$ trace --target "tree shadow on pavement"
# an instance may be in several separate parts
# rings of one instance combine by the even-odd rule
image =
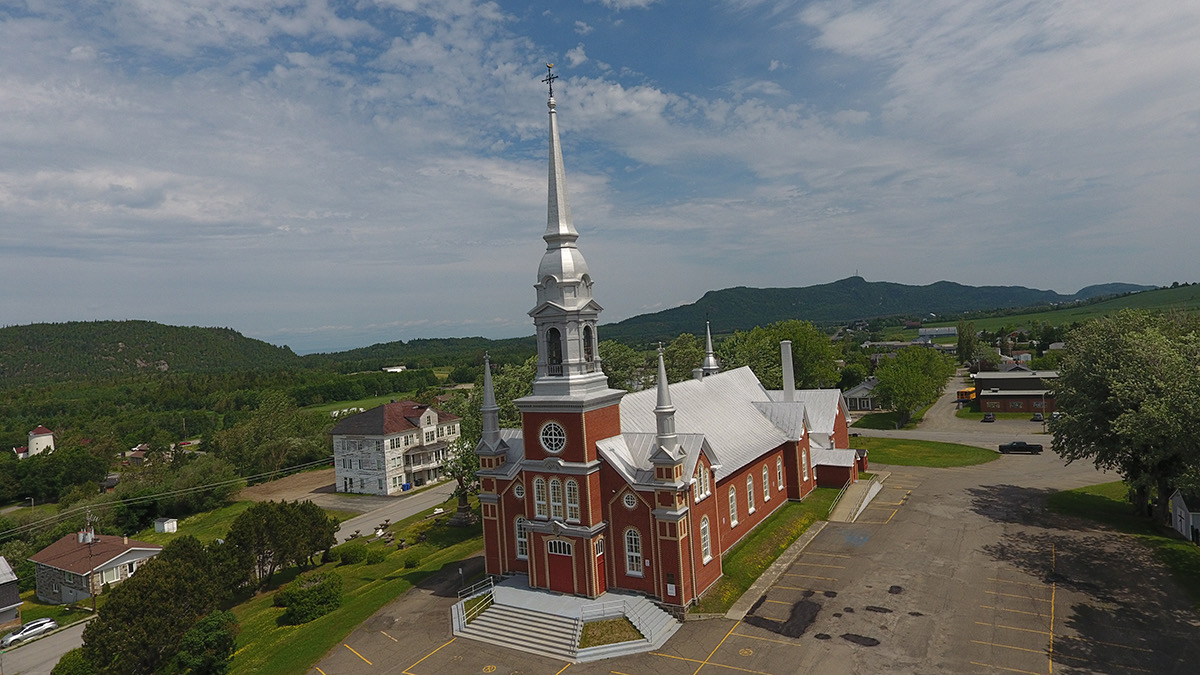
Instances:
[[[447,563],[437,570],[428,574],[414,584],[416,588],[428,591],[438,597],[457,597],[459,590],[478,581],[477,577],[483,573],[485,569],[484,559],[481,555]]]

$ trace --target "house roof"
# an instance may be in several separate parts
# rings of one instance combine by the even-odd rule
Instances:
[[[789,440],[788,436],[765,415],[756,404],[770,402],[770,398],[748,366],[698,379],[693,379],[670,385],[671,400],[675,408],[675,424],[681,438],[685,434],[702,434],[704,439],[721,459],[716,479],[721,479]],[[657,387],[625,395],[620,403],[621,429],[628,433],[656,433],[657,427],[654,411],[657,401]]]
[[[598,441],[597,447],[602,456],[631,484],[653,484],[655,479],[650,458],[657,448],[657,433],[626,433]],[[679,433],[676,439],[684,450],[683,475],[690,478],[693,473],[704,443],[704,435]],[[719,463],[714,457],[709,457],[715,463]]]
[[[461,419],[458,416],[444,412],[434,407],[412,401],[401,401],[381,405],[361,413],[344,418],[333,427],[331,433],[335,435],[363,435],[384,436],[418,429],[420,418],[425,411],[432,409],[437,415],[439,424]]]
[[[878,384],[878,377],[870,376],[862,382],[843,393],[844,398],[860,398],[872,394],[874,389]]]
[[[40,425],[30,432],[30,436],[43,435],[51,435],[54,433],[43,425]]]
[[[849,467],[854,465],[857,457],[857,452],[852,449],[837,449],[811,448],[812,465],[817,466],[828,466]]]
[[[810,425],[809,430],[816,433],[827,434],[833,434],[838,413],[845,405],[841,391],[836,389],[806,389],[795,391],[795,401],[804,404]],[[772,390],[768,392],[773,401],[784,402],[784,392]]]
[[[1178,495],[1183,502],[1189,513],[1200,513],[1200,494],[1192,493],[1186,493],[1181,490],[1177,489],[1172,496]]]
[[[96,535],[92,545],[80,543],[78,534],[72,533],[60,539],[29,558],[33,562],[79,574],[88,574],[105,568],[108,563],[132,551],[144,552],[147,558],[162,551],[162,546],[116,536]]]
[[[16,581],[18,578],[7,560],[2,556],[0,556],[0,584]]]

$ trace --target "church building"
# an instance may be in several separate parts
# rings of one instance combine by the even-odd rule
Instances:
[[[578,245],[569,205],[553,93],[549,99],[549,188],[546,250],[537,269],[535,307],[529,312],[536,328],[538,359],[532,394],[516,401],[522,416],[521,429],[501,429],[489,365],[485,362],[482,437],[477,447],[488,574],[527,575],[529,586],[591,598],[616,588],[644,593],[665,605],[687,608],[723,575],[722,555],[784,503],[805,498],[816,486],[809,441],[810,419],[802,397],[771,395],[747,367],[721,373],[707,334],[707,354],[692,380],[669,385],[660,348],[657,387],[633,393],[609,388],[597,350],[597,322],[602,309],[593,296],[593,277]]]

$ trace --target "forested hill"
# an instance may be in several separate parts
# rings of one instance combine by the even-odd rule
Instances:
[[[672,339],[684,332],[701,334],[706,317],[712,321],[714,332],[726,333],[795,318],[819,324],[843,323],[859,319],[896,316],[924,317],[931,313],[941,315],[1006,308],[1070,303],[1093,298],[1150,289],[1154,287],[1115,283],[1088,287],[1072,295],[1017,286],[968,286],[943,280],[923,287],[886,282],[870,282],[856,276],[826,284],[797,288],[758,288],[738,287],[709,292],[694,303],[651,314],[641,315],[603,327],[603,337],[624,342],[639,343]]]
[[[23,325],[0,328],[0,384],[119,376],[156,372],[217,372],[290,367],[300,364],[300,358],[287,347],[278,347],[259,340],[248,338],[229,328],[185,327],[170,326],[147,321],[97,321]]]

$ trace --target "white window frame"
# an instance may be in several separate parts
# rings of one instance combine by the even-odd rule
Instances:
[[[556,555],[573,556],[573,547],[571,542],[563,540],[549,540],[547,543],[547,553]]]
[[[731,485],[728,492],[729,500],[729,505],[730,527],[736,527],[738,523],[738,512],[736,500],[736,487]]]
[[[574,479],[566,481],[565,487],[566,495],[566,518],[568,522],[576,522],[580,521],[581,515],[579,485]]]
[[[595,545],[595,555],[598,557],[604,555],[605,544],[605,540],[603,535],[596,540]]]
[[[762,484],[764,502],[768,502],[771,496],[770,491],[768,464],[764,464],[762,467]]]
[[[753,514],[756,510],[755,506],[754,485],[754,477],[752,471],[747,477],[746,482],[748,510],[748,514]]]
[[[516,517],[515,523],[516,558],[520,560],[528,560],[528,521],[523,517]]]
[[[702,552],[702,560],[705,565],[712,560],[711,549],[710,526],[708,517],[704,516],[701,520],[700,527],[700,536]]]
[[[534,481],[535,516],[538,518],[548,518],[549,514],[547,503],[547,488],[545,479],[541,477],[537,477]]]
[[[635,528],[631,527],[626,530],[624,534],[625,555],[626,563],[625,572],[627,576],[643,577],[643,572],[642,539],[639,531]]]
[[[564,507],[562,482],[558,478],[554,478],[549,481],[550,508],[551,518],[560,519],[564,518]]]
[[[783,472],[782,459],[777,457],[776,462],[776,467],[777,489],[783,489]]]

